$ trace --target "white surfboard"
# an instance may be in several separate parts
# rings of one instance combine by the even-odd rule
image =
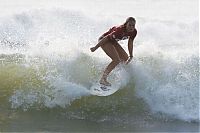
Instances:
[[[91,85],[90,92],[92,95],[103,96],[108,96],[116,92],[118,89],[115,87],[102,85],[98,83],[99,84],[94,84],[92,87]]]

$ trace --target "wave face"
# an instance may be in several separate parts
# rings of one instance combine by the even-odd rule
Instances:
[[[138,18],[137,26],[138,34],[135,41],[134,54],[135,56],[133,62],[128,66],[121,65],[114,70],[108,79],[114,84],[118,84],[120,90],[111,96],[107,97],[101,97],[91,96],[89,92],[89,88],[98,81],[104,68],[110,60],[100,49],[94,53],[90,53],[89,49],[90,45],[94,45],[97,41],[99,35],[116,22],[107,20],[98,21],[79,12],[62,10],[57,9],[55,10],[33,10],[4,18],[0,23],[0,91],[3,95],[0,97],[4,105],[9,106],[14,109],[20,108],[26,110],[52,108],[63,108],[68,109],[67,115],[74,116],[75,111],[79,115],[75,117],[92,117],[97,119],[101,116],[109,117],[105,113],[116,111],[112,119],[116,119],[119,114],[128,119],[128,116],[139,113],[149,112],[155,116],[163,115],[169,119],[177,119],[185,121],[199,121],[199,73],[198,32],[198,20],[187,22],[167,21],[151,20],[143,18]],[[125,49],[127,49],[126,42],[120,42]],[[86,114],[79,112],[77,110],[85,111]],[[116,19],[120,19],[117,15]]]

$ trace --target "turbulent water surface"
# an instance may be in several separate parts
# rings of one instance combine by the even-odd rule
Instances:
[[[150,0],[135,1],[127,0],[126,2],[118,0],[114,4],[112,1],[96,0],[92,2],[88,0],[84,1],[45,1],[28,3],[22,0],[18,4],[14,1],[9,0],[1,5],[0,24],[0,131],[187,131],[198,131],[199,119],[199,34],[198,30],[199,26],[197,0],[154,1]],[[91,95],[89,90],[92,85],[98,82],[103,70],[110,60],[100,48],[94,54],[89,51],[90,46],[94,46],[97,42],[98,37],[108,29],[114,25],[118,25],[124,22],[127,16],[134,16],[137,21],[136,27],[138,31],[138,34],[134,41],[134,60],[128,65],[121,65],[116,68],[110,76],[109,80],[112,84],[116,84],[119,89],[115,94],[107,97],[100,97]],[[127,41],[121,41],[122,46],[127,51]]]

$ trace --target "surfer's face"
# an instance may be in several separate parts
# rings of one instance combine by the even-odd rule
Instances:
[[[129,21],[126,25],[126,30],[129,32],[133,32],[135,29],[135,21]]]

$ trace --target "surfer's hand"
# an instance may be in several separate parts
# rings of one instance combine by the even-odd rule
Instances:
[[[133,58],[133,56],[130,56],[128,60],[127,60],[125,64],[126,64],[126,65],[130,63]]]
[[[92,47],[91,49],[90,47],[91,52],[94,52],[96,49],[96,47]]]

